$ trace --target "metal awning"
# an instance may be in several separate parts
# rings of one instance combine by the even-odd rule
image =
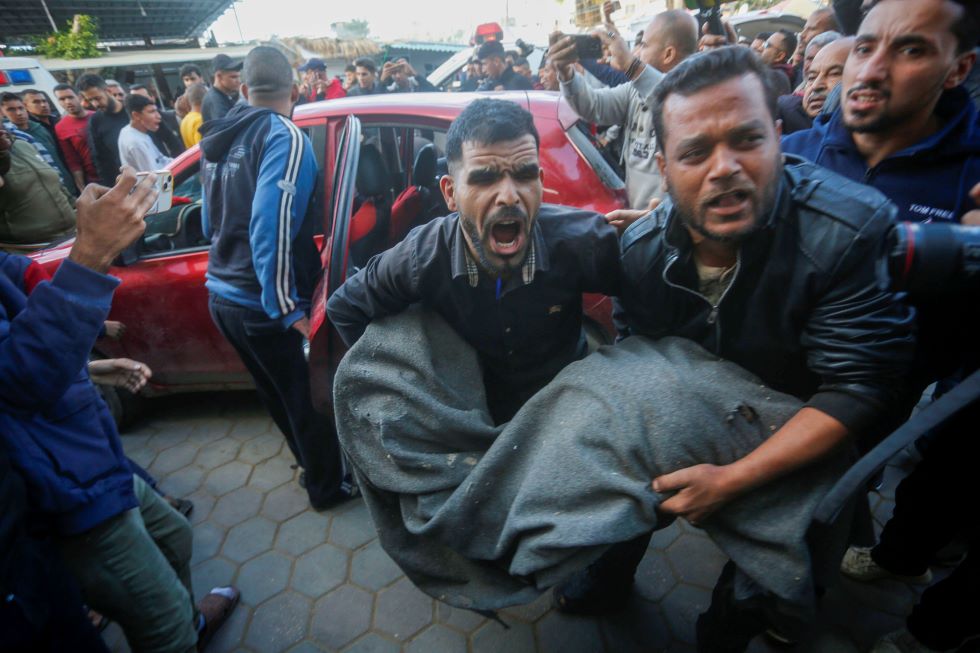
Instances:
[[[215,55],[222,53],[236,60],[242,60],[256,44],[225,46],[218,48],[184,48],[150,49],[107,53],[97,58],[69,60],[40,57],[37,58],[43,67],[51,72],[70,70],[96,70],[101,68],[145,66],[155,64],[172,64],[195,63],[207,65]]]
[[[86,14],[98,20],[100,42],[142,42],[145,38],[160,41],[197,38],[232,4],[233,0],[0,0],[0,40],[7,44],[21,44],[30,42],[31,37],[52,33],[51,19],[61,29],[69,24],[75,14]]]

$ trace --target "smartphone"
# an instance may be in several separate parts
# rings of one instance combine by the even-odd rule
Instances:
[[[577,56],[581,59],[600,59],[603,55],[602,42],[597,36],[577,34],[571,36],[575,44]]]
[[[621,10],[621,3],[617,0],[612,1],[612,5],[610,13],[615,12]]]
[[[159,170],[152,173],[156,175],[156,185],[158,193],[157,199],[148,211],[147,215],[155,214],[164,212],[170,209],[172,205],[173,193],[173,180],[172,173],[168,170]],[[139,183],[151,173],[149,172],[138,172],[137,177]]]

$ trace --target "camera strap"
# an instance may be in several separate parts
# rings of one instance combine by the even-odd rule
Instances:
[[[863,491],[871,479],[884,468],[892,457],[926,433],[943,425],[961,410],[980,398],[980,369],[930,405],[918,412],[854,464],[838,481],[822,500],[814,514],[814,521],[827,527],[834,522],[842,509],[858,491]]]

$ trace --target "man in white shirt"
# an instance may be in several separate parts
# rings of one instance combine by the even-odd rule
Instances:
[[[158,130],[161,122],[161,116],[154,102],[143,95],[131,94],[126,99],[125,106],[130,115],[130,123],[120,131],[118,145],[121,164],[130,166],[139,171],[155,171],[164,168],[172,159],[161,152],[154,143],[149,134]]]

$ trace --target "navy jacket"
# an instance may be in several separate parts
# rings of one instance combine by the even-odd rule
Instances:
[[[960,86],[943,94],[935,112],[945,121],[943,127],[931,137],[886,159],[873,168],[869,168],[843,124],[840,108],[829,116],[819,115],[811,129],[794,133],[782,138],[783,153],[799,155],[850,179],[876,188],[898,206],[897,220],[918,222],[941,221],[958,222],[964,213],[976,207],[968,194],[973,185],[980,182],[980,118],[965,89]]]
[[[49,519],[52,529],[63,534],[80,533],[138,505],[133,489],[132,471],[126,460],[115,426],[107,407],[87,374],[87,359],[109,310],[117,280],[65,260],[51,281],[43,280],[30,290],[36,272],[27,258],[0,253],[0,443],[26,482],[31,510]]]
[[[284,330],[306,314],[320,265],[314,241],[315,216],[309,211],[317,178],[317,164],[310,141],[289,119],[270,110],[237,104],[224,118],[204,123],[201,128],[204,164],[202,173],[204,230],[211,240],[206,286],[211,292],[241,306],[263,312]]]

